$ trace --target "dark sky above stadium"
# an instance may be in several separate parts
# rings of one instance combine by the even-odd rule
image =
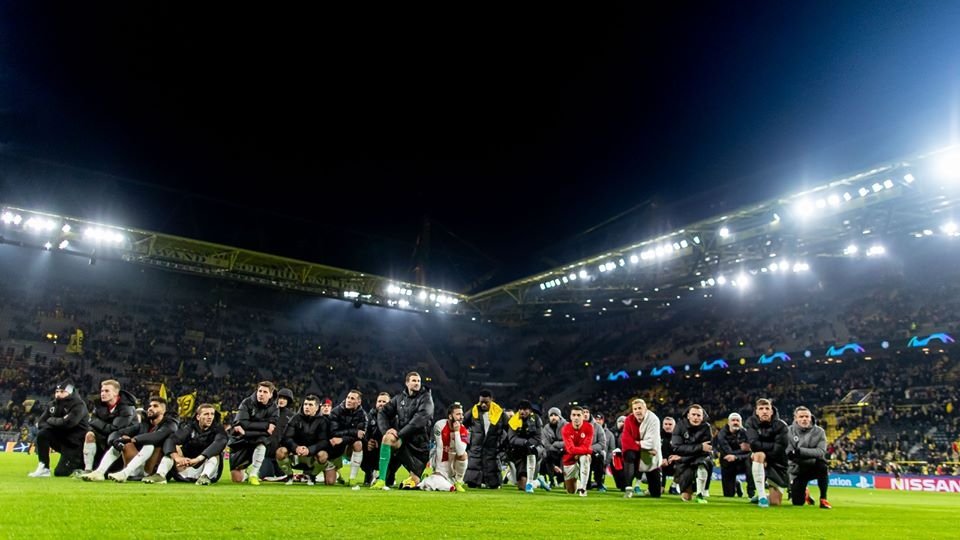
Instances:
[[[426,218],[432,223],[427,282],[438,287],[483,289],[615,245],[877,163],[947,144],[955,137],[960,93],[960,2],[738,2],[539,4],[398,3],[301,6],[147,2],[83,3],[4,2],[0,12],[0,201],[217,242],[411,280],[417,239]]]

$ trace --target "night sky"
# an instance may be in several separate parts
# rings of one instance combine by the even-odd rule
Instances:
[[[416,242],[425,219],[432,224],[427,284],[458,290],[480,290],[622,243],[884,161],[956,142],[960,84],[960,2],[699,2],[656,7],[644,3],[559,5],[386,3],[292,9],[269,5],[146,2],[84,3],[2,2],[0,16],[0,201],[84,218],[165,232],[411,280]]]

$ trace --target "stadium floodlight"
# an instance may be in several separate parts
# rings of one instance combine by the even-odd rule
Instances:
[[[948,235],[952,235],[956,233],[958,229],[957,225],[954,222],[950,221],[941,226],[941,231]]]
[[[420,292],[418,295],[418,299],[421,301],[423,301],[427,299],[427,293],[424,291],[420,291]]]
[[[862,197],[864,197],[869,194],[870,190],[865,187],[861,187],[860,189],[859,187],[858,194]]]
[[[779,267],[778,263],[774,262],[775,263],[771,263],[768,267],[768,269],[770,272],[774,272],[778,271]]]
[[[693,242],[698,245],[701,243],[700,237],[698,236],[694,236],[693,238]]]
[[[67,249],[65,248],[69,247],[69,242],[68,240],[64,240],[59,243],[58,248],[62,250],[63,249]]]
[[[869,248],[866,253],[868,257],[879,256],[883,255],[887,252],[884,247],[880,245],[874,245]]]
[[[719,236],[722,238],[727,238],[730,234],[730,230],[726,227],[721,227],[719,230]]]
[[[808,199],[802,199],[793,205],[793,210],[796,215],[801,218],[805,218],[810,216],[815,212],[814,204]]]
[[[778,213],[773,213],[773,217],[771,223],[773,225],[778,224],[781,220],[781,219]]]
[[[874,193],[876,193],[882,191],[883,187],[883,185],[878,182],[876,182],[871,186]]]
[[[826,200],[821,198],[816,201],[815,205],[817,209],[823,209],[827,206],[827,202]]]
[[[888,179],[883,182],[884,187],[887,189],[892,189],[894,186],[894,182],[890,179]]]
[[[845,192],[843,195],[843,199],[848,202],[852,200],[853,197],[852,196],[849,192]]]
[[[572,281],[577,279],[577,274],[572,272],[568,276],[569,280],[571,280]]]
[[[408,300],[404,299],[400,299],[398,302],[398,306],[401,308],[407,308],[410,306],[410,302]]]
[[[587,279],[589,275],[586,270],[580,270],[579,274],[579,278],[583,279]]]
[[[922,235],[926,236],[930,236],[933,235],[933,230],[929,229],[925,229],[922,231]]]
[[[937,175],[948,180],[955,180],[960,179],[960,148],[956,148],[941,156],[938,160],[935,167]]]
[[[72,228],[69,224],[65,224],[61,227],[61,231],[65,234],[70,233],[70,232],[72,229]]]
[[[24,224],[24,229],[31,229],[38,232],[50,232],[56,228],[56,224],[51,220],[41,217],[33,216],[28,218]]]
[[[834,194],[832,195],[831,195],[827,198],[827,202],[830,206],[834,207],[839,206],[840,202],[840,198],[838,195]]]
[[[52,243],[48,241],[46,242],[45,242],[43,246],[44,248],[45,249],[49,251],[52,247]]]
[[[680,241],[680,246],[685,249],[686,248],[690,245],[689,244],[686,239],[684,239]]]
[[[854,244],[849,244],[843,251],[844,255],[855,255],[858,251],[858,246]]]
[[[639,261],[640,260],[638,256],[634,254],[635,255],[631,255],[629,259],[632,264],[637,264]]]
[[[681,248],[680,244],[678,242],[674,242],[672,245],[674,251],[679,251]]]
[[[707,286],[708,284],[711,288],[712,287],[716,285],[716,280],[712,277],[707,280],[706,279]]]
[[[435,293],[431,293],[429,296],[430,301],[432,302],[436,300],[436,295]]]
[[[599,272],[603,273],[607,271],[606,265],[604,262],[602,265],[601,263],[598,267]]]
[[[746,274],[741,272],[737,277],[736,282],[742,287],[749,287],[750,283],[750,277]]]
[[[787,271],[790,265],[789,261],[783,258],[780,262],[780,270],[785,271]]]
[[[624,259],[622,258],[621,257],[618,261],[618,265],[622,267],[626,264]]]
[[[716,279],[717,284],[721,286],[725,285],[727,281],[725,277],[721,275],[722,276],[718,276]]]
[[[657,257],[662,257],[664,254],[664,250],[662,246],[657,246],[654,251]]]
[[[915,179],[914,175],[910,173],[907,173],[903,178],[904,181],[909,184],[914,183]]]
[[[563,276],[562,279],[563,284],[567,284],[569,281],[568,277],[567,276]]]
[[[809,264],[803,262],[799,262],[794,264],[793,268],[793,272],[796,273],[806,272],[810,270]]]
[[[543,290],[547,289],[546,288],[546,285],[543,283],[540,284],[540,289]]]

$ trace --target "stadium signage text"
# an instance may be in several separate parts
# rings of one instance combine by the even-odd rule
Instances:
[[[875,480],[876,489],[885,489],[903,491],[943,492],[952,493],[960,493],[960,477],[904,477],[898,478],[890,476],[877,476]]]

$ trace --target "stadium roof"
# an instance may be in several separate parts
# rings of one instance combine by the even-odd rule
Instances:
[[[352,302],[426,312],[454,313],[482,321],[512,323],[617,314],[640,309],[658,309],[689,298],[709,296],[720,287],[748,287],[751,282],[773,274],[817,272],[817,261],[829,258],[879,257],[905,243],[934,236],[957,237],[960,233],[952,218],[960,190],[960,147],[950,147],[909,159],[895,161],[828,181],[811,189],[779,197],[689,224],[669,233],[641,239],[469,296],[459,293],[392,280],[385,277],[154,232],[101,224],[10,206],[3,206],[0,242],[82,256],[95,263],[98,258],[112,258],[160,268],[239,280],[266,286],[291,289]]]

